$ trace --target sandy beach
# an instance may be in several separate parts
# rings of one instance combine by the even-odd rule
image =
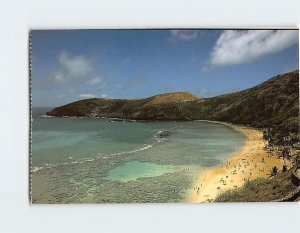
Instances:
[[[210,169],[201,174],[198,181],[194,185],[191,191],[188,193],[186,201],[192,203],[212,202],[219,194],[227,190],[237,188],[243,186],[246,181],[262,177],[269,177],[270,171],[275,165],[281,171],[283,164],[283,160],[279,159],[275,156],[271,156],[264,150],[265,142],[263,139],[263,132],[256,129],[219,122],[211,122],[227,125],[240,132],[246,136],[245,144],[228,160],[221,167]]]

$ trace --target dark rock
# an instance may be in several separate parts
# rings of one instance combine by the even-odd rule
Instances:
[[[158,137],[163,138],[170,136],[169,135],[169,131],[159,131],[158,133]]]

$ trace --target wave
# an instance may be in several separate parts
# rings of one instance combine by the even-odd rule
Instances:
[[[36,172],[42,169],[44,169],[44,167],[35,167],[33,168],[32,168],[31,172]]]
[[[80,117],[74,116],[61,116],[61,118],[68,119],[75,119],[79,118],[79,119],[83,118],[87,118],[89,117],[81,116]],[[44,115],[40,115],[39,117],[44,118],[56,118],[56,116],[52,116],[46,115],[42,114]],[[100,117],[96,117],[94,118],[98,118]]]
[[[161,134],[165,131],[161,130],[159,131],[158,132],[154,134],[154,139],[155,139],[157,143],[161,143],[163,141],[167,139],[165,137],[161,137]]]
[[[149,144],[144,144],[144,146],[143,147],[128,151],[124,151],[108,154],[98,153],[96,157],[83,160],[79,161],[62,162],[57,164],[47,164],[44,166],[37,166],[32,168],[31,171],[33,173],[37,172],[37,171],[45,169],[49,169],[64,165],[79,164],[87,163],[89,162],[93,162],[100,159],[108,159],[115,156],[119,156],[125,154],[130,154],[140,152],[151,148],[155,145],[160,143],[166,140],[166,138],[161,138],[159,135],[164,131],[160,130],[153,135],[153,136],[155,140],[155,143]],[[69,157],[69,159],[72,159],[74,157]]]
[[[52,118],[56,116],[54,116],[44,115],[40,115],[40,117],[45,118]]]

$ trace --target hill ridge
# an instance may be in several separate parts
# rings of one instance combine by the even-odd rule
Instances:
[[[122,99],[113,100],[109,99],[98,99],[96,98],[77,101],[54,109],[46,114],[53,116],[74,116],[97,117],[114,117],[127,119],[142,120],[174,121],[175,120],[213,120],[229,122],[237,124],[249,125],[255,127],[268,127],[276,125],[289,125],[287,127],[298,128],[299,118],[299,69],[285,74],[278,75],[262,83],[255,86],[238,92],[226,94],[210,98],[199,98],[188,92],[175,92],[161,94],[143,99],[126,100]]]

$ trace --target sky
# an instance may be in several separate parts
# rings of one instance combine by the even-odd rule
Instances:
[[[202,98],[206,98],[237,91],[252,87],[269,79],[274,76],[298,69],[299,65],[299,41],[298,30],[44,30],[35,30],[31,32],[32,48],[31,52],[32,72],[32,106],[37,107],[55,107],[82,99],[92,98],[132,99],[149,97],[158,94],[181,91],[186,91]]]

